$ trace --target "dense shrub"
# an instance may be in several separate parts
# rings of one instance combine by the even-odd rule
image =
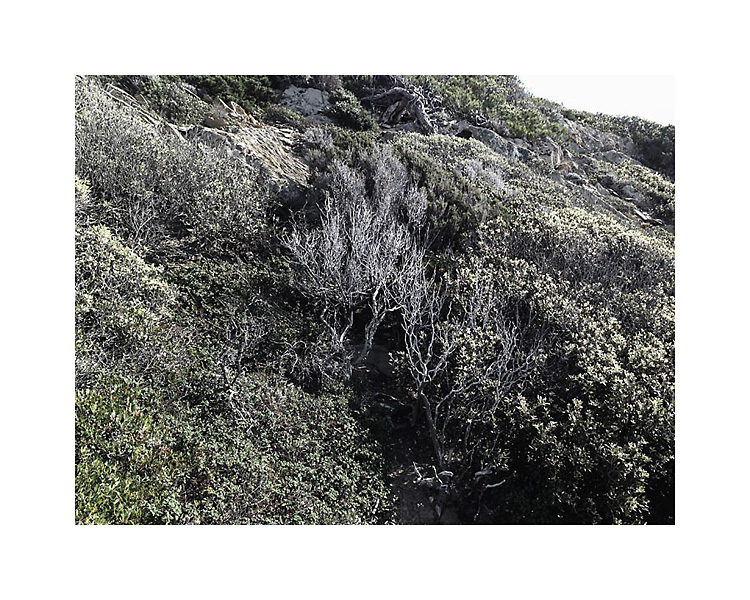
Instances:
[[[675,184],[656,173],[632,161],[625,161],[616,167],[617,183],[621,187],[631,185],[648,199],[651,212],[657,217],[672,225],[675,223]]]
[[[488,117],[495,116],[506,103],[521,101],[526,95],[517,78],[513,76],[415,76],[410,78],[415,84],[421,86],[440,98],[445,105],[467,116],[482,114]]]
[[[465,500],[464,509],[489,522],[592,522],[615,523],[669,522],[675,509],[652,499],[666,497],[673,483],[668,473],[674,459],[674,269],[672,251],[663,244],[573,208],[559,213],[517,214],[509,220],[484,226],[476,252],[460,261],[454,288],[455,302],[465,310],[474,303],[480,288],[484,297],[497,299],[503,327],[510,327],[514,338],[500,337],[485,325],[475,329],[466,326],[440,387],[430,391],[439,398],[445,389],[465,389],[461,396],[447,400],[439,419],[443,445],[453,457],[453,469],[465,471],[467,479],[456,483]],[[513,350],[503,369],[496,372],[498,350]],[[509,375],[524,375],[509,383]],[[470,475],[481,472],[479,480]]]
[[[157,79],[150,79],[141,87],[141,93],[147,100],[150,108],[169,122],[179,125],[196,125],[201,123],[209,112],[210,106],[191,93],[185,88],[185,84],[172,78],[161,77]]]
[[[486,522],[591,522],[614,523],[672,522],[674,446],[674,249],[670,238],[651,235],[605,216],[563,187],[535,174],[522,164],[505,161],[474,141],[403,135],[395,143],[411,166],[418,151],[428,177],[440,169],[457,174],[445,185],[459,185],[464,177],[473,184],[473,196],[457,193],[476,220],[465,229],[474,232],[444,272],[442,285],[447,297],[416,301],[410,318],[417,328],[405,321],[409,360],[400,364],[402,372],[424,363],[428,379],[413,373],[415,389],[429,407],[439,464],[458,475],[451,481],[466,520]],[[425,181],[429,202],[446,197]],[[478,211],[492,206],[503,206],[499,214]],[[411,285],[404,293],[418,296],[419,285]]]
[[[330,108],[326,109],[325,113],[340,124],[357,130],[364,131],[375,129],[377,127],[377,123],[375,119],[368,111],[363,108],[353,93],[342,88],[331,91],[329,97],[331,104]]]
[[[437,98],[442,105],[464,117],[487,123],[498,122],[503,134],[531,140],[547,135],[555,135],[560,132],[560,126],[545,113],[523,87],[516,76],[415,76],[410,78],[415,84],[424,87],[430,95]]]
[[[246,166],[220,155],[217,151],[188,142],[142,120],[138,113],[118,103],[92,81],[84,80],[76,84],[76,175],[89,181],[91,191],[100,201],[89,207],[90,218],[110,227],[122,237],[149,246],[163,245],[171,238],[189,238],[206,249],[224,244],[241,245],[253,241],[262,227],[265,193],[256,173]]]
[[[368,156],[377,147],[377,134],[373,131],[358,131],[333,125],[310,127],[301,139],[302,155],[314,174],[318,176],[323,175],[316,182],[316,188],[324,187],[327,181],[325,174],[333,162],[342,161],[352,167],[361,167]]]
[[[222,417],[199,418],[194,421],[195,429],[180,428],[188,437],[185,442],[194,445],[207,456],[204,464],[193,460],[199,469],[193,478],[205,482],[199,490],[199,506],[203,522],[309,524],[382,522],[389,517],[390,500],[384,484],[385,470],[381,452],[351,416],[350,399],[342,389],[313,396],[305,393],[277,377],[254,375],[239,381],[232,402],[235,417],[230,421]]]
[[[76,435],[76,489],[75,518],[77,523],[90,524],[137,524],[178,523],[192,520],[196,515],[193,506],[186,505],[181,496],[180,481],[186,477],[189,467],[186,455],[175,449],[170,421],[160,409],[164,402],[157,391],[128,380],[115,378],[103,382],[95,389],[88,388],[77,391],[75,411]]]
[[[175,291],[162,280],[160,268],[149,265],[135,252],[103,226],[76,230],[75,250],[76,316],[76,372],[78,384],[82,384],[106,370],[115,363],[134,373],[146,370],[156,363],[164,360],[164,345],[175,299]]]
[[[452,136],[434,135],[429,137],[407,134],[396,139],[394,145],[414,181],[425,190],[428,200],[427,223],[433,248],[464,247],[473,237],[479,224],[490,215],[496,216],[504,211],[502,190],[503,184],[499,171],[506,161],[488,150],[484,145],[475,140],[466,140]]]
[[[91,196],[91,192],[89,186],[85,180],[80,178],[76,174],[75,179],[75,209],[76,225],[89,225],[88,217],[93,211],[94,201]]]
[[[382,75],[349,75],[341,77],[341,83],[344,88],[352,92],[359,98],[375,93],[375,91],[385,91],[394,85],[395,81],[394,76]]]
[[[329,88],[338,125],[310,126],[279,108],[267,107],[266,119],[295,126],[294,150],[310,165],[312,177],[271,206],[262,171],[182,139],[173,127],[136,107],[124,106],[94,80],[83,78],[76,83],[75,275],[76,279],[76,523],[379,523],[396,521],[387,473],[407,465],[419,478],[418,487],[404,492],[440,509],[451,503],[464,523],[674,523],[675,301],[674,236],[660,227],[642,228],[612,209],[581,185],[559,183],[532,160],[508,160],[475,139],[401,132],[382,139],[355,97],[404,83],[433,111],[447,111],[503,133],[534,139],[554,132],[560,108],[530,97],[513,77],[387,77],[193,77],[201,91],[256,108],[283,85],[315,85]],[[674,183],[648,166],[669,160],[669,133],[632,120],[606,119],[597,125],[642,146],[641,159],[606,162],[606,154],[575,158],[592,187],[599,183],[670,224],[674,214]],[[194,98],[178,77],[124,79],[162,119],[189,123]],[[389,362],[386,370],[371,368],[366,359],[376,343]]]
[[[663,174],[674,181],[675,175],[675,125],[664,126],[641,119],[632,118],[628,120],[629,132],[638,148],[644,164],[649,167]]]
[[[291,284],[290,267],[285,257],[268,255],[247,262],[235,262],[201,257],[172,266],[163,276],[176,287],[181,312],[190,316],[192,327],[212,340],[224,362],[251,370],[266,368],[277,370],[281,363],[287,364],[290,348],[299,343],[312,341],[319,335],[321,326],[317,319],[317,314]]]
[[[178,125],[196,125],[201,123],[210,111],[210,105],[199,98],[191,86],[176,76],[141,76],[125,75],[123,76],[97,76],[90,78],[105,84],[112,84],[134,96],[139,103],[168,122]]]
[[[76,521],[80,523],[341,523],[382,522],[390,517],[383,461],[376,445],[354,417],[352,395],[339,387],[314,396],[304,393],[280,377],[248,372],[247,365],[226,351],[234,340],[215,339],[194,322],[185,302],[178,300],[178,292],[194,289],[204,310],[219,310],[240,283],[230,281],[237,270],[229,265],[193,271],[188,289],[166,283],[163,268],[153,267],[102,225],[76,232]],[[215,323],[223,317],[219,313],[207,320]]]
[[[675,125],[662,125],[636,117],[619,117],[564,108],[563,113],[565,117],[594,127],[602,131],[609,132],[631,139],[636,147],[639,159],[648,167],[657,171],[674,182],[675,174]]]
[[[350,403],[344,394],[333,392],[313,397],[298,390],[278,378],[254,375],[237,382],[231,410],[218,412],[206,404],[186,404],[175,401],[176,388],[160,392],[124,378],[99,381],[96,387],[76,392],[76,523],[177,523],[238,524],[252,523],[309,524],[382,522],[390,518],[390,501],[384,485],[384,465],[378,449],[350,415]],[[189,379],[173,383],[189,387]]]
[[[259,105],[263,106],[276,96],[271,79],[266,76],[234,75],[184,75],[179,77],[212,97],[219,97],[226,102],[234,101],[248,112],[252,112],[255,107]]]
[[[263,114],[265,120],[272,123],[291,126],[303,132],[307,127],[307,123],[304,117],[297,112],[281,105],[277,104],[270,104],[265,109]]]

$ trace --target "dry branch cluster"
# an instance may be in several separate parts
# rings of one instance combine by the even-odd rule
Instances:
[[[402,164],[387,150],[376,150],[368,159],[369,176],[340,162],[333,164],[329,189],[324,200],[318,225],[297,224],[284,239],[296,268],[296,284],[305,295],[319,303],[326,333],[318,341],[317,366],[324,374],[350,377],[353,369],[368,357],[377,331],[388,313],[398,314],[404,337],[405,370],[425,419],[436,464],[442,469],[453,454],[455,442],[446,431],[455,419],[455,404],[476,405],[475,409],[489,413],[497,409],[500,399],[522,380],[532,366],[535,347],[521,347],[523,322],[503,300],[500,289],[485,278],[478,278],[465,289],[430,265],[423,241],[429,237],[423,226],[425,215],[425,196],[413,187]],[[474,342],[472,336],[487,335],[491,358],[480,365],[461,369],[453,367],[458,351]],[[352,331],[358,314],[365,315],[363,331]],[[472,425],[470,421],[462,439],[467,454]],[[476,401],[472,392],[482,390]],[[487,401],[487,389],[495,400]]]
[[[326,340],[321,340],[331,354],[331,366],[342,367],[346,375],[365,359],[372,346],[374,336],[387,313],[396,309],[392,288],[394,283],[407,277],[407,273],[421,265],[423,252],[418,243],[418,233],[424,219],[425,196],[410,184],[404,167],[387,151],[381,150],[370,156],[371,180],[366,182],[364,175],[340,162],[334,164],[331,171],[331,184],[322,207],[319,227],[299,223],[285,238],[285,243],[297,268],[297,284],[303,293],[321,303],[321,320],[327,330]],[[359,350],[355,350],[356,343],[351,338],[356,313],[363,311],[368,316]]]

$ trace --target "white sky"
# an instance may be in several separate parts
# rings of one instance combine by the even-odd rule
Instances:
[[[675,81],[673,76],[661,75],[518,75],[526,87],[533,95],[562,104],[568,108],[621,116],[637,116],[662,124],[675,124]]]

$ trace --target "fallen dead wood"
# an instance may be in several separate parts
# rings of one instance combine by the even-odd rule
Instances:
[[[399,86],[396,86],[387,91],[366,97],[361,100],[375,106],[385,107],[382,118],[385,123],[392,124],[398,124],[406,113],[411,115],[417,122],[423,133],[428,134],[434,133],[435,129],[426,111],[424,101],[418,93]]]

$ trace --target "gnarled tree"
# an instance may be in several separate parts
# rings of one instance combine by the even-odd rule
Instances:
[[[414,384],[416,396],[423,409],[437,465],[441,470],[452,460],[454,453],[460,453],[469,467],[473,450],[471,444],[472,422],[490,419],[500,406],[500,401],[525,379],[534,364],[535,356],[540,347],[544,330],[524,318],[516,307],[507,302],[498,283],[481,273],[451,281],[427,276],[423,262],[413,261],[394,282],[392,292],[394,305],[400,309],[405,337],[406,368]]]
[[[320,318],[327,331],[326,339],[320,340],[327,349],[331,367],[336,367],[347,378],[351,373],[351,369],[361,363],[370,351],[376,331],[389,311],[394,310],[386,290],[420,251],[415,235],[424,220],[425,198],[410,182],[405,168],[386,150],[376,150],[368,160],[370,180],[366,179],[364,173],[351,168],[341,162],[335,162],[331,170],[331,183],[321,210],[321,224],[317,227],[301,224],[295,226],[284,241],[297,268],[295,284],[304,294],[321,304]],[[361,347],[356,351],[351,333],[357,311],[365,311],[368,316]]]

